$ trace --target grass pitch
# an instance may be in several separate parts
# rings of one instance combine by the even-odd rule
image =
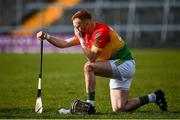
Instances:
[[[142,49],[138,50],[133,50],[133,55],[136,61],[136,72],[131,86],[130,93],[130,99],[134,97],[144,95],[148,93],[152,92],[159,88],[164,89],[168,103],[169,108],[169,112],[161,112],[159,108],[154,104],[149,104],[144,106],[137,110],[130,112],[112,113],[109,92],[109,80],[105,78],[97,77],[96,104],[97,114],[93,115],[59,115],[57,111],[60,107],[68,108],[73,100],[77,98],[86,100],[86,98],[83,74],[82,70],[84,64],[86,60],[82,54],[44,54],[43,68],[42,87],[42,96],[44,111],[42,114],[35,114],[34,109],[36,99],[37,89],[39,62],[40,54],[0,54],[0,118],[57,118],[61,119],[64,118],[69,119],[78,118],[82,119],[86,118],[93,119],[97,118],[102,119],[124,118],[128,119],[133,118],[144,118],[148,119],[153,118],[180,118],[180,93],[179,95],[180,87],[180,50],[153,50]]]

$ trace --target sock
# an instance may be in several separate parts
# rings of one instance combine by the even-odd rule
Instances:
[[[145,96],[143,96],[139,97],[140,103],[140,105],[143,105],[149,103],[149,99],[147,95]]]
[[[156,101],[156,97],[155,93],[150,93],[152,94],[148,94],[149,102],[155,102]]]
[[[87,100],[85,101],[89,103],[93,106],[95,106],[95,101],[91,100]]]
[[[95,92],[96,91],[87,93],[87,102],[91,103],[94,107],[95,101]]]
[[[87,99],[89,100],[93,100],[94,102],[95,98],[95,92],[96,91],[87,93]]]

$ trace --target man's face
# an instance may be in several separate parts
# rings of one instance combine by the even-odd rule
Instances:
[[[76,17],[73,21],[73,24],[74,28],[75,28],[79,31],[84,34],[85,33],[86,33],[88,28],[88,24],[87,21],[83,21],[77,18]]]

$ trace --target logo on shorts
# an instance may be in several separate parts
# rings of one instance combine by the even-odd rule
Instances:
[[[113,63],[116,64],[114,65],[118,66],[124,62],[124,60],[119,59]]]

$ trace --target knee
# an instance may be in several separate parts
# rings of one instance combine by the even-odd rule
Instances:
[[[117,105],[119,106],[115,106],[112,108],[113,112],[123,112],[128,111],[124,105]]]
[[[93,64],[90,62],[86,62],[84,65],[84,72],[92,72],[93,70]]]

